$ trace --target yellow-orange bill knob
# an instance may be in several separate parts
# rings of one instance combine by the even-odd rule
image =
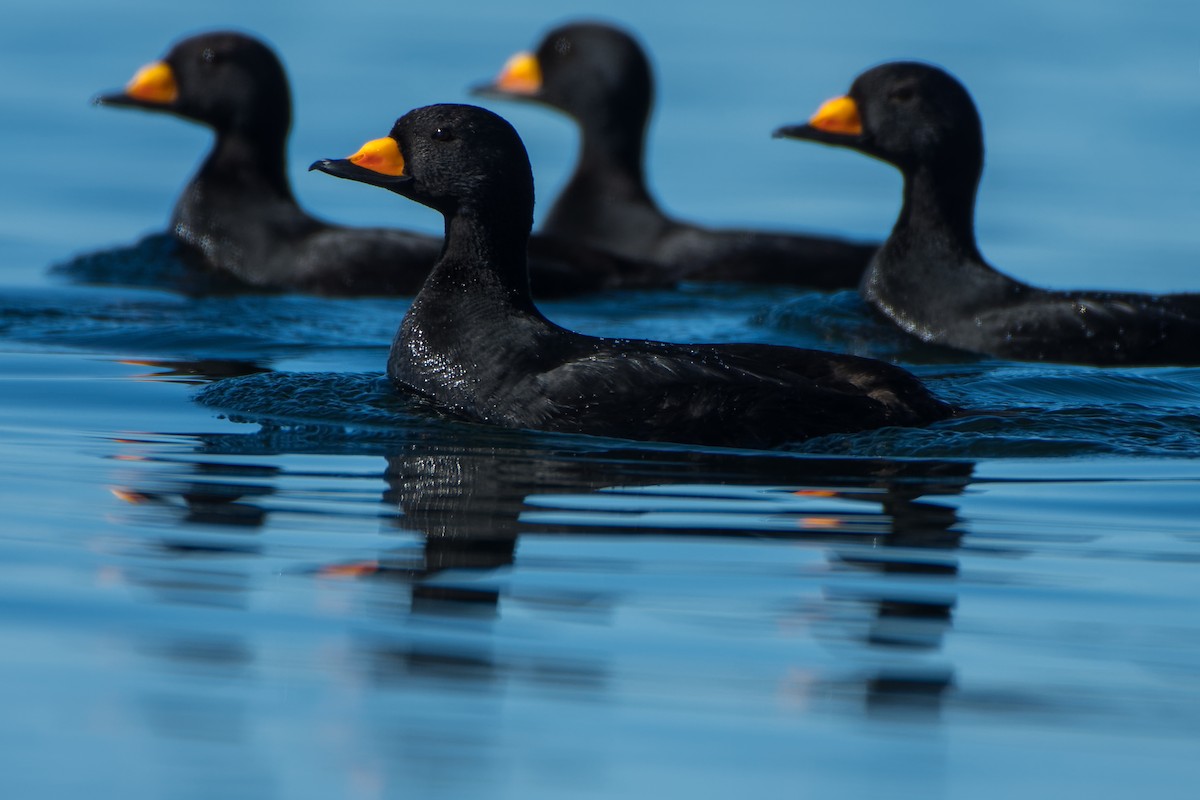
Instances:
[[[170,66],[164,62],[154,62],[143,67],[137,71],[125,88],[126,94],[133,98],[147,102],[165,104],[174,102],[178,95],[178,89],[174,74]]]
[[[808,124],[817,129],[831,133],[850,135],[860,135],[862,131],[862,126],[858,108],[854,100],[847,96],[841,96],[829,100],[822,104],[810,120]]]
[[[541,88],[543,79],[540,65],[535,55],[528,52],[518,52],[508,59],[495,83],[495,87],[511,93],[529,95],[536,94]]]
[[[400,176],[404,174],[405,162],[397,142],[390,137],[384,137],[367,142],[354,154],[347,158],[350,162],[369,170],[389,176]]]

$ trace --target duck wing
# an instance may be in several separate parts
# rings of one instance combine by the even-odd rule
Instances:
[[[1200,294],[1153,295],[1128,293],[1084,292],[1040,292],[1015,307],[1003,307],[981,312],[976,317],[977,334],[993,344],[989,349],[996,356],[1030,360],[1060,361],[1101,365],[1140,365],[1197,363],[1200,359]]]
[[[931,397],[909,373],[879,362],[807,351],[766,345],[666,345],[662,343],[599,339],[601,343],[551,369],[529,374],[495,398],[490,413],[505,416],[507,424],[566,432],[704,444],[767,447],[823,435],[948,417],[948,407]],[[915,384],[923,402],[914,411],[897,398],[913,394]],[[868,363],[882,368],[882,374],[866,375]]]

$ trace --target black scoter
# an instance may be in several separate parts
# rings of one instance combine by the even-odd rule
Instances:
[[[446,225],[446,249],[401,323],[388,358],[388,376],[401,389],[419,394],[453,416],[500,426],[637,439],[745,447],[768,447],[820,435],[897,425],[924,425],[954,413],[906,370],[871,359],[765,344],[679,344],[586,336],[555,325],[538,310],[530,295],[525,249],[533,219],[533,178],[523,142],[506,121],[485,109],[460,105],[436,105],[413,110],[398,120],[387,137],[369,142],[350,158],[314,162],[312,169],[388,189],[443,213]]]
[[[780,128],[775,135],[849,147],[898,167],[904,178],[903,205],[893,230],[865,274],[860,290],[865,300],[907,332],[926,341],[1007,359],[1110,365],[1200,364],[1200,294],[1151,294],[1103,291],[1048,291],[1018,281],[989,266],[978,250],[974,232],[974,205],[984,157],[982,125],[973,100],[959,81],[938,67],[918,62],[891,62],[867,70],[854,81],[848,95],[827,101],[806,124]]]
[[[176,203],[168,231],[184,246],[188,261],[215,275],[235,277],[245,287],[270,291],[289,290],[328,295],[376,295],[415,294],[442,250],[441,237],[393,229],[347,227],[326,223],[300,208],[290,187],[286,165],[286,142],[291,122],[290,86],[278,56],[262,41],[240,32],[222,31],[193,35],[176,43],[162,60],[141,68],[124,90],[99,96],[96,103],[168,112],[213,128],[215,145]],[[531,242],[533,277],[538,296],[550,297],[625,286],[662,285],[665,281],[648,279],[640,265],[590,249],[556,241]]]
[[[647,187],[643,169],[645,141],[653,97],[653,80],[649,61],[641,45],[628,32],[604,23],[570,23],[548,32],[534,53],[519,53],[511,57],[495,81],[474,89],[480,95],[535,101],[563,112],[578,122],[583,140],[574,173],[539,229],[543,235],[587,243],[635,259],[651,262],[660,271],[691,281],[737,281],[831,289],[856,286],[876,246],[834,238],[762,231],[709,229],[674,219],[662,211]]]

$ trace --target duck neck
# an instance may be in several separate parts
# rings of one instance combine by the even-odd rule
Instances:
[[[532,301],[526,254],[529,236],[530,220],[497,219],[495,212],[484,217],[468,206],[446,216],[445,239],[442,256],[422,291],[431,290],[436,293],[445,288],[452,297],[463,297],[464,289],[476,304],[482,300],[487,304],[541,317]]]
[[[547,228],[551,219],[568,230],[579,225],[593,226],[597,218],[602,219],[615,208],[641,207],[658,212],[646,186],[643,162],[648,119],[644,115],[638,119],[622,119],[607,115],[580,120],[582,138],[578,160],[572,176],[548,217]]]
[[[393,380],[437,399],[440,404],[480,417],[479,400],[505,381],[512,363],[524,353],[536,353],[536,341],[552,325],[538,312],[530,296],[525,253],[530,223],[514,228],[498,224],[495,215],[481,219],[469,210],[460,210],[446,215],[446,234],[443,253],[401,322],[389,356],[388,371]],[[473,364],[472,370],[464,370],[462,364]]]
[[[888,243],[889,247],[902,249],[903,253],[927,256],[935,254],[943,258],[982,261],[976,243],[973,224],[975,200],[979,177],[978,169],[972,173],[959,170],[940,170],[930,165],[922,165],[905,174],[903,206]]]
[[[237,191],[270,196],[277,200],[295,202],[286,171],[286,130],[280,135],[232,131],[219,131],[214,145],[197,176],[197,180],[207,184],[219,182],[223,186],[236,187]]]
[[[863,296],[903,326],[925,338],[937,339],[949,318],[992,306],[1025,290],[1023,285],[992,268],[979,253],[973,230],[973,212],[979,169],[943,172],[920,168],[905,174],[903,209],[891,235],[872,261],[859,288]]]
[[[298,205],[292,193],[286,173],[284,139],[273,141],[219,132],[216,143],[199,170],[177,199],[169,227],[177,239],[199,250],[210,263],[238,274],[253,261],[269,257],[268,252],[252,252],[246,248],[260,240],[259,233],[270,227],[292,231],[311,224],[312,220]]]
[[[582,125],[582,138],[579,160],[575,174],[577,178],[583,174],[604,175],[610,179],[615,178],[628,185],[645,191],[645,182],[643,162],[647,127],[647,121],[644,117],[636,125],[626,121],[607,119],[594,120]]]
[[[670,223],[646,187],[643,165],[646,124],[643,116],[638,124],[620,124],[620,120],[583,120],[581,149],[574,173],[544,219],[542,231],[551,236],[579,242],[635,258],[644,256],[647,249]]]

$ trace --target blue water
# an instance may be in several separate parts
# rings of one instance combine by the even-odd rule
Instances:
[[[178,120],[88,105],[186,32],[232,24],[269,38],[286,59],[298,112],[291,145],[294,188],[306,207],[337,221],[439,230],[433,212],[369,188],[303,171],[315,157],[346,155],[413,105],[458,100],[553,23],[596,10],[581,4],[210,3],[171,7],[134,0],[99,5],[69,0],[12,7],[0,29],[0,141],[8,157],[0,197],[0,373],[0,798],[431,797],[1195,797],[1200,729],[1200,369],[1104,369],[995,362],[915,345],[866,316],[855,294],[714,287],[604,295],[545,305],[553,319],[591,333],[687,340],[749,340],[831,348],[895,359],[922,375],[940,395],[981,413],[928,428],[819,439],[784,452],[720,451],[494,430],[450,421],[388,390],[380,370],[407,299],[325,300],[291,296],[198,297],[142,286],[81,285],[111,273],[154,278],[163,242],[152,238],[207,145],[207,132]],[[888,167],[851,153],[768,137],[777,125],[800,120],[869,65],[894,57],[931,59],[962,77],[981,107],[989,150],[978,210],[981,249],[1007,272],[1042,285],[1197,291],[1200,185],[1195,132],[1200,126],[1200,9],[1193,2],[952,4],[618,3],[603,6],[650,45],[660,81],[648,169],[657,195],[675,214],[710,222],[884,236],[898,207],[899,177]],[[540,108],[495,104],[526,137],[543,200],[566,179],[576,142],[569,122]]]

